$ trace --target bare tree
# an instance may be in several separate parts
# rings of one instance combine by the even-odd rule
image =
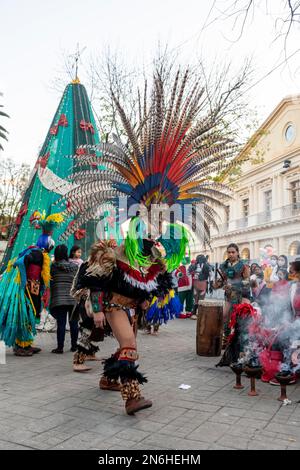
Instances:
[[[22,197],[28,183],[30,169],[29,165],[23,163],[21,164],[17,163],[11,159],[7,159],[0,162],[0,226],[9,228],[13,222],[20,208]]]
[[[137,100],[134,91],[140,75],[138,68],[134,69],[129,67],[119,52],[113,52],[108,47],[101,55],[91,59],[88,72],[90,97],[95,115],[98,123],[101,139],[106,140],[111,133],[115,132],[120,136],[122,133],[120,122],[112,92],[121,100],[126,102],[126,108],[131,118],[135,111]]]
[[[169,85],[173,83],[178,69],[188,68],[190,72],[189,86],[185,90],[186,95],[198,81],[205,90],[201,109],[205,115],[209,109],[213,119],[218,120],[220,133],[234,133],[242,145],[247,140],[256,123],[253,110],[249,109],[246,91],[252,82],[252,69],[250,60],[246,59],[239,70],[233,69],[232,64],[225,63],[222,65],[219,60],[209,66],[202,60],[188,66],[182,62],[176,50],[170,49],[168,45],[159,44],[152,60],[149,64],[133,65],[131,66],[121,53],[107,48],[98,56],[85,60],[85,66],[87,78],[85,82],[90,98],[102,142],[108,141],[115,132],[119,137],[126,138],[126,133],[116,106],[116,100],[120,102],[135,130],[141,121],[141,114],[144,114],[143,108],[154,74],[158,77],[164,88],[164,102],[166,103],[170,97],[172,90]],[[61,75],[61,79],[70,75],[70,62],[67,56],[63,58],[65,73]],[[55,88],[61,87],[61,80],[57,79]]]
[[[90,71],[89,75],[92,93],[91,97],[95,114],[97,118],[101,135],[106,137],[113,132],[125,136],[121,121],[116,108],[115,97],[121,103],[132,123],[140,121],[141,112],[148,90],[148,85],[152,80],[154,73],[164,85],[165,103],[170,96],[172,89],[168,87],[174,79],[179,68],[183,68],[176,53],[165,46],[159,45],[148,72],[147,67],[143,66],[132,69],[126,64],[120,55],[113,53],[108,49],[104,55],[90,63]],[[252,71],[250,60],[246,59],[244,63],[238,71],[234,70],[230,63],[222,66],[219,61],[209,67],[202,61],[197,62],[189,66],[190,74],[193,78],[184,93],[189,93],[190,89],[198,82],[204,87],[205,91],[203,99],[203,110],[206,114],[208,109],[217,114],[220,125],[232,132],[234,130],[247,139],[249,135],[249,126],[253,119],[253,115],[248,106],[245,92],[251,83]]]
[[[233,27],[237,32],[237,36],[234,40],[238,41],[243,34],[247,23],[251,21],[259,10],[261,10],[268,16],[274,19],[274,40],[281,38],[284,38],[284,48],[286,52],[287,41],[293,28],[300,24],[300,0],[289,0],[273,1],[267,0],[263,1],[259,0],[226,0],[219,6],[216,1],[213,10],[217,11],[217,15],[212,22],[214,22],[219,19],[229,19],[233,21]]]
[[[8,131],[1,125],[0,126],[0,139],[8,140],[7,137],[7,135]],[[0,110],[0,117],[9,117],[6,113]],[[3,147],[0,141],[0,150],[3,150]],[[0,91],[0,96],[4,96],[3,95]],[[0,105],[0,108],[3,108],[3,105]]]

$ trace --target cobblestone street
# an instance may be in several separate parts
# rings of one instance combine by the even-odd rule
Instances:
[[[259,397],[248,397],[249,381],[246,377],[241,377],[245,387],[242,391],[233,390],[234,376],[228,368],[214,368],[218,359],[197,356],[195,352],[196,322],[189,319],[171,321],[161,328],[157,337],[139,333],[140,368],[147,376],[150,382],[143,387],[145,396],[153,400],[153,407],[132,417],[126,416],[119,393],[99,390],[98,383],[102,363],[91,362],[92,370],[85,374],[73,373],[72,368],[72,352],[67,352],[60,356],[49,353],[56,344],[56,333],[39,333],[35,344],[44,348],[41,353],[32,357],[19,358],[7,351],[7,364],[0,366],[0,449],[201,449],[300,449],[300,441],[300,387],[296,385],[288,386],[288,396],[292,401],[292,405],[284,406],[277,400],[280,391],[278,387],[259,382],[257,387],[260,392]],[[101,348],[98,357],[105,357],[113,352],[116,345],[114,338],[107,338]],[[183,383],[192,386],[187,391],[177,388]],[[65,351],[69,351],[69,341],[65,346]]]

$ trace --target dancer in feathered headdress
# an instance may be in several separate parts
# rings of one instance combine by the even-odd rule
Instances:
[[[40,348],[31,347],[32,345],[36,331],[35,325],[39,321],[41,309],[41,304],[43,299],[45,307],[49,299],[50,275],[50,260],[49,253],[54,246],[54,241],[51,236],[55,227],[64,220],[61,214],[55,214],[47,216],[36,211],[30,218],[31,224],[36,228],[40,228],[44,231],[38,238],[36,245],[28,247],[19,254],[17,258],[11,260],[1,278],[0,285],[0,338],[4,341],[7,346],[13,346],[15,355],[20,356],[29,356],[40,351]]]
[[[75,279],[72,291],[74,296],[82,306],[84,302],[86,313],[82,319],[83,333],[78,342],[78,349],[74,358],[74,370],[79,372],[89,370],[84,365],[85,355],[90,354],[96,346],[91,338],[96,336],[91,333],[93,324],[103,329],[106,322],[110,325],[112,331],[119,343],[119,350],[105,362],[103,375],[100,380],[100,388],[107,390],[121,390],[122,396],[126,402],[126,412],[131,414],[148,407],[153,404],[141,396],[139,384],[146,382],[146,378],[138,371],[135,363],[138,357],[136,347],[136,341],[132,326],[131,310],[140,306],[145,309],[149,309],[147,319],[155,323],[166,321],[180,313],[181,307],[179,300],[175,296],[172,287],[172,276],[168,270],[172,270],[181,261],[182,253],[186,252],[188,240],[186,235],[176,242],[178,252],[175,256],[173,251],[168,252],[168,246],[163,244],[164,240],[156,241],[146,237],[142,227],[144,222],[138,217],[134,217],[130,222],[128,233],[124,242],[119,246],[112,240],[98,242],[92,247],[88,261],[82,264]],[[174,225],[174,231],[180,229]],[[168,239],[168,245],[172,243]]]
[[[143,104],[140,100],[138,124],[131,124],[117,97],[113,97],[129,140],[126,146],[116,136],[114,144],[104,143],[91,148],[86,147],[74,157],[74,172],[71,179],[78,185],[71,192],[66,194],[63,199],[68,201],[65,215],[74,219],[62,235],[62,240],[73,233],[87,220],[107,209],[108,204],[118,205],[118,197],[127,197],[128,210],[135,205],[139,205],[150,212],[154,204],[165,204],[170,207],[176,203],[181,210],[187,204],[202,203],[202,208],[194,206],[194,213],[202,222],[196,226],[204,242],[209,242],[209,225],[218,225],[218,215],[213,206],[222,204],[223,197],[229,194],[228,188],[213,181],[212,177],[225,167],[231,165],[231,159],[237,149],[232,139],[221,132],[218,110],[212,110],[208,115],[204,115],[203,90],[198,83],[188,90],[189,72],[182,75],[178,72],[175,79],[170,96],[166,96],[165,84],[158,73],[155,77],[149,104],[145,88]],[[147,321],[160,322],[168,319],[181,310],[173,291],[171,272],[177,268],[186,254],[189,238],[187,232],[182,225],[174,223],[170,225],[168,236],[163,235],[160,227],[158,240],[151,239],[144,231],[141,218],[132,218],[124,244],[118,247],[112,245],[112,241],[101,242],[92,248],[89,260],[81,266],[74,286],[79,296],[84,295],[89,301],[91,314],[97,326],[102,326],[107,320],[120,344],[120,350],[104,366],[104,377],[106,382],[100,380],[100,387],[113,390],[117,389],[116,381],[121,380],[120,387],[128,415],[150,406],[151,402],[141,397],[139,384],[146,380],[137,370],[135,363],[137,357],[135,337],[128,321],[130,309],[147,303],[149,307]]]

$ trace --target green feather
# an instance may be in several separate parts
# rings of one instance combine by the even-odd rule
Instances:
[[[137,264],[140,266],[150,266],[151,262],[148,256],[144,256],[142,253],[143,247],[143,237],[142,222],[140,218],[136,216],[132,218],[129,225],[129,229],[124,243],[125,247],[125,254],[128,259],[131,266],[135,266]]]
[[[166,251],[166,264],[168,272],[172,272],[179,267],[186,255],[187,249],[190,257],[190,249],[189,244],[191,236],[188,230],[183,226],[175,223],[173,224],[169,224],[164,236],[161,236],[158,241],[163,245]],[[166,233],[170,235],[166,238]]]

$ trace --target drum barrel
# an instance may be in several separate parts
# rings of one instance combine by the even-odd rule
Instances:
[[[220,356],[221,354],[223,331],[223,302],[218,300],[205,300],[199,302],[197,321],[196,348],[197,354],[201,356]]]

